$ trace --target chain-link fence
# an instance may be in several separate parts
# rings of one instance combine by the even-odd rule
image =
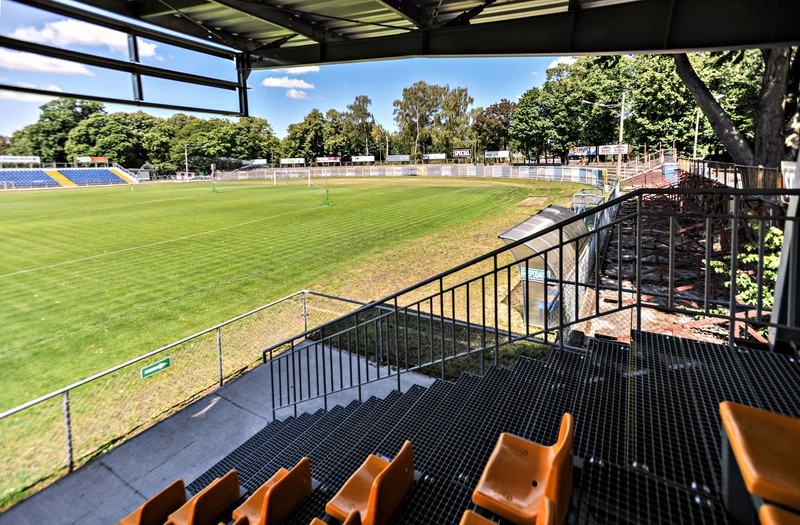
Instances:
[[[75,384],[0,414],[0,453],[4,475],[0,482],[0,509],[26,496],[28,492],[48,483],[168,416],[194,400],[261,363],[263,349],[298,333],[346,314],[363,304],[311,291],[301,291],[171,344]]]

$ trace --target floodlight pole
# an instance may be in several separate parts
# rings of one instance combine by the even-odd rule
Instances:
[[[188,144],[186,143],[184,144],[185,168],[185,175],[188,179],[189,168],[188,167]]]

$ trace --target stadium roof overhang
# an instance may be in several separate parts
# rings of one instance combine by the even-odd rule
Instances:
[[[532,56],[666,52],[776,46],[800,43],[800,33],[796,22],[800,17],[800,3],[795,0],[584,0],[122,0],[74,0],[68,3],[51,0],[17,0],[21,3],[143,37],[235,60],[238,81],[230,82],[194,76],[140,65],[132,48],[131,61],[117,61],[0,37],[0,46],[131,72],[135,76],[152,76],[239,91],[239,114],[247,114],[246,80],[250,71],[256,69],[409,57]],[[134,80],[134,100],[125,102],[151,106],[140,97]],[[0,88],[42,93],[41,91],[2,85]],[[175,109],[204,109],[174,106]]]

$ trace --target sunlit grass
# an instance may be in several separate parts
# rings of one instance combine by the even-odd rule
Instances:
[[[333,179],[326,184],[335,206],[324,206],[326,191],[295,182],[288,186],[249,182],[218,184],[219,192],[212,192],[210,184],[158,184],[123,187],[0,193],[0,232],[3,248],[0,252],[0,369],[7,380],[0,396],[0,411],[9,408],[303,288],[332,291],[359,289],[360,299],[374,299],[393,289],[391,274],[372,290],[357,285],[369,268],[413,268],[414,277],[404,273],[402,282],[425,277],[467,257],[500,246],[472,233],[468,225],[505,229],[535,210],[514,206],[529,196],[548,196],[549,202],[566,201],[579,186],[506,180],[401,178],[396,179]],[[463,253],[444,253],[428,261],[419,259],[420,242],[430,245],[440,232],[448,239],[463,231]]]

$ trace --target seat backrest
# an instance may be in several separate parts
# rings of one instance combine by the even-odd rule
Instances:
[[[347,518],[343,523],[343,525],[362,525],[359,511],[354,511],[349,514]]]
[[[310,494],[312,489],[310,460],[304,456],[287,474],[268,490],[265,496],[261,514],[265,524],[281,524],[291,512]]]
[[[366,525],[383,525],[387,523],[397,508],[402,502],[414,483],[414,460],[412,443],[406,440],[400,451],[386,468],[373,481],[370,493],[369,504],[366,516],[362,516],[362,522]]]
[[[553,500],[545,496],[542,498],[538,509],[536,521],[536,525],[555,525],[556,513],[556,508]]]
[[[563,416],[557,441],[553,446],[553,463],[545,484],[544,497],[552,500],[555,505],[555,523],[561,524],[565,522],[568,511],[573,485],[573,462],[572,449],[574,437],[574,421],[571,414],[565,412]]]
[[[236,503],[240,496],[237,471],[233,468],[224,476],[216,480],[207,487],[195,495],[190,502],[192,506],[187,523],[193,525],[214,525],[219,522],[215,519]]]
[[[186,492],[183,479],[179,478],[163,489],[140,506],[136,511],[120,521],[120,525],[162,525],[167,519],[170,514],[179,508],[186,502]]]

